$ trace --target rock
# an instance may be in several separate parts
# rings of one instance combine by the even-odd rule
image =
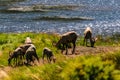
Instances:
[[[9,78],[9,77],[7,73],[5,71],[1,70],[0,71],[0,80],[10,79]]]

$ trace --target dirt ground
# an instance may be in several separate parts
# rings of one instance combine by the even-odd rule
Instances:
[[[93,48],[93,47],[79,46],[77,46],[75,51],[75,55],[81,55],[94,54],[98,54],[103,53],[101,54],[106,53],[110,53],[118,51],[120,51],[120,46],[97,46]],[[73,54],[71,53],[72,49],[69,49],[68,52],[69,55]],[[65,51],[62,53],[65,54]]]

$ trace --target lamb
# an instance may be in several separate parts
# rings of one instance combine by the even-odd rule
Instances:
[[[23,52],[21,48],[19,47],[16,49],[11,53],[9,53],[8,64],[9,65],[11,65],[11,60],[14,59],[15,66],[16,65],[18,65],[19,64],[18,59],[20,56],[20,59],[23,59]]]
[[[66,51],[66,56],[68,52],[68,46],[71,42],[73,45],[72,55],[73,54],[74,54],[76,46],[76,41],[78,36],[77,36],[76,32],[72,31],[70,32],[68,32],[62,35],[60,39],[57,43],[56,45],[57,49],[60,45],[63,45],[63,48],[65,45]],[[63,53],[63,50],[62,51]]]
[[[43,62],[44,64],[44,57],[46,56],[47,57],[47,61],[50,63],[52,60],[55,64],[56,59],[53,54],[53,53],[49,48],[45,47],[43,50],[43,57],[42,55]]]
[[[89,46],[87,44],[89,38],[89,40],[92,48],[93,46],[94,48],[95,41],[96,43],[97,38],[92,37],[92,31],[90,27],[87,27],[84,32],[84,37],[83,46],[86,42],[86,46]]]

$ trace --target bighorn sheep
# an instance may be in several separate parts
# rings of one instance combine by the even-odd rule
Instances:
[[[25,45],[21,45],[20,47],[24,53],[24,54],[26,58],[27,64],[31,63],[29,62],[34,62],[33,57],[35,57],[38,61],[39,62],[38,56],[37,55],[35,46],[32,44],[23,44]]]
[[[62,44],[64,48],[65,45],[66,49],[66,56],[68,52],[68,46],[71,42],[73,45],[72,55],[75,51],[76,43],[76,41],[78,36],[77,36],[76,32],[73,31],[69,32],[68,32],[62,35],[59,41],[57,42],[56,47],[58,47]],[[62,51],[63,53],[63,50]]]
[[[35,46],[32,44],[31,45],[28,49],[27,49],[25,54],[27,62],[28,65],[30,62],[34,62],[34,61],[33,57],[37,59],[38,63],[39,61],[39,59],[37,55]]]
[[[18,59],[18,58],[23,59],[23,52],[21,48],[19,47],[16,49],[11,53],[9,53],[8,64],[9,66],[11,64],[11,60],[14,59],[15,66],[16,65],[18,65],[19,64]]]
[[[53,61],[55,64],[56,59],[53,54],[53,53],[49,48],[45,47],[43,50],[43,57],[42,55],[43,62],[44,64],[44,58],[46,55],[47,58],[48,63],[49,62]]]
[[[89,40],[92,48],[93,46],[94,48],[95,41],[96,43],[97,38],[92,37],[92,31],[90,27],[87,27],[84,32],[84,39],[83,46],[86,42],[86,46],[89,46],[87,44],[89,38]]]
[[[27,64],[31,63],[29,62],[34,62],[33,57],[35,57],[38,61],[39,63],[39,59],[37,55],[35,46],[32,44],[32,39],[31,41],[30,37],[27,37],[25,41],[25,44],[19,47],[23,48],[22,49],[26,57]]]
[[[23,55],[23,59],[27,50],[31,45],[32,44],[23,44],[25,45],[21,45],[20,48],[22,49]]]

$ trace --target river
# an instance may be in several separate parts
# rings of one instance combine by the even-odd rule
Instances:
[[[107,35],[116,33],[120,33],[120,0],[19,0],[0,0],[0,32],[3,33],[13,33],[32,32],[37,32],[35,33],[43,32],[52,33],[54,32],[62,34],[68,31],[76,31],[79,35],[83,35],[83,32],[85,28],[89,26],[90,27],[92,28],[93,34],[98,35],[98,34],[103,35]]]

